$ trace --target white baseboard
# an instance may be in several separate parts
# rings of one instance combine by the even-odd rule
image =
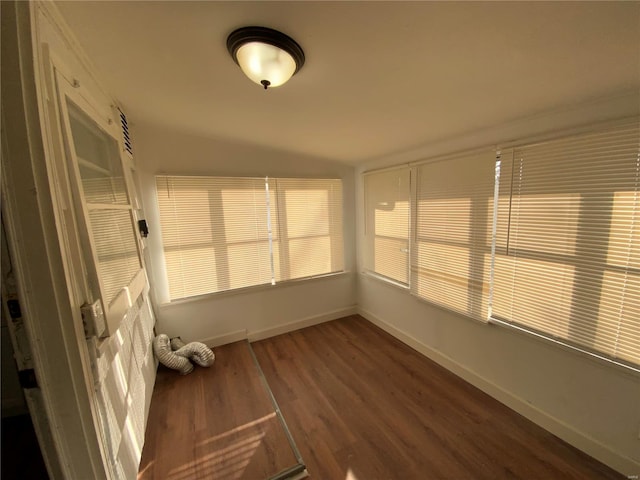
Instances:
[[[629,458],[621,455],[595,440],[578,431],[556,418],[539,409],[495,384],[469,370],[449,357],[419,341],[414,337],[399,329],[370,312],[358,307],[358,314],[412,348],[445,368],[481,390],[505,405],[568,443],[617,471],[631,478],[640,472],[640,464]]]
[[[199,341],[204,344],[211,348],[232,343],[243,340],[247,339],[247,330],[239,330],[230,333],[204,339]]]
[[[249,332],[248,337],[249,341],[253,342],[300,329],[355,314],[359,311],[358,310],[356,305],[344,308],[309,317],[257,331]]]

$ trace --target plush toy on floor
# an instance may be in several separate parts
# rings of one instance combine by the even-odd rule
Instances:
[[[192,342],[185,345],[179,337],[175,337],[170,341],[168,336],[164,334],[159,334],[154,340],[153,345],[154,351],[158,359],[161,363],[169,368],[176,370],[183,376],[192,372],[194,367],[190,360],[203,367],[207,367],[213,364],[215,356],[211,349],[204,344],[199,342]]]

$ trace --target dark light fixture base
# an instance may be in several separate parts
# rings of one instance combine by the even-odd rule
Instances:
[[[256,26],[249,26],[236,29],[230,33],[227,39],[227,48],[235,63],[239,65],[237,54],[238,49],[247,43],[254,42],[258,42],[268,44],[284,50],[291,55],[295,62],[296,68],[294,75],[301,69],[305,62],[305,56],[303,50],[297,42],[285,34],[271,28]]]

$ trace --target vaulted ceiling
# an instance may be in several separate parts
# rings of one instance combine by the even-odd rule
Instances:
[[[640,88],[640,2],[498,2],[494,3],[416,2],[89,2],[55,2],[109,90],[122,102],[133,122],[156,124],[200,135],[222,138],[352,163],[416,148],[437,140],[504,123],[514,119]],[[303,47],[307,59],[304,67],[287,85],[265,91],[246,78],[230,58],[224,41],[234,28],[248,25],[269,26],[292,36]]]

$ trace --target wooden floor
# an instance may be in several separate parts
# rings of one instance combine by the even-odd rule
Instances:
[[[215,349],[216,359],[211,368],[196,367],[193,373],[183,376],[160,365],[152,398],[138,480],[242,479],[266,479],[297,463],[267,392],[262,384],[247,343],[239,342]]]
[[[561,479],[612,479],[625,478],[552,435],[414,351],[360,317],[353,316],[254,343],[253,347],[313,480],[434,479],[523,479],[532,480]],[[263,480],[296,462],[243,342],[216,349],[216,362],[211,369],[199,369],[184,378],[164,368],[159,371],[150,411],[139,479],[165,479],[169,480],[241,478]]]
[[[562,441],[398,341],[359,316],[354,316],[254,343],[253,348],[299,448],[311,477],[318,480],[426,479],[616,479],[622,476]]]

